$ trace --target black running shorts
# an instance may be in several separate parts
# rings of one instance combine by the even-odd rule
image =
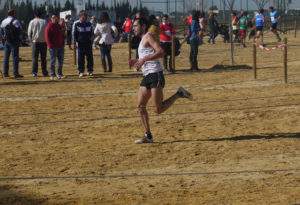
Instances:
[[[272,23],[272,24],[271,28],[276,30],[277,28],[278,23]]]
[[[258,26],[257,28],[256,26],[256,31],[263,31],[263,26]]]
[[[156,88],[157,88],[159,84],[160,85],[163,87],[165,86],[165,80],[162,70],[161,72],[153,73],[151,73],[146,76],[144,76],[142,80],[140,86],[142,87],[146,87],[149,91],[149,89]]]

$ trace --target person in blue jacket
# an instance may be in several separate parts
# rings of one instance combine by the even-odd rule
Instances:
[[[275,10],[274,7],[270,6],[272,7],[269,7],[270,15],[271,22],[272,24],[270,29],[272,33],[273,32],[275,34],[278,40],[279,43],[281,41],[281,39],[277,31],[277,26],[279,21],[281,17],[278,11]]]
[[[199,70],[198,65],[197,57],[198,53],[198,48],[200,41],[199,37],[198,36],[198,32],[201,31],[199,20],[200,13],[201,12],[197,11],[193,13],[192,17],[192,21],[190,27],[191,31],[191,35],[189,39],[190,43],[190,57],[191,71],[196,70],[196,71]]]

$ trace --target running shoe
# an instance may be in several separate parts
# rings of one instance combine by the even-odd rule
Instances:
[[[135,143],[138,144],[149,143],[153,143],[153,139],[152,136],[148,136],[146,133],[145,136],[141,139],[136,140]]]
[[[83,73],[79,73],[79,77],[83,77],[85,75]]]
[[[189,98],[187,99],[192,100],[193,98],[192,94],[187,91],[182,87],[179,87],[177,92],[181,98]]]

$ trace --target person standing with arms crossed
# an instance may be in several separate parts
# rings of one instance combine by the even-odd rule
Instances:
[[[165,81],[162,68],[158,59],[161,58],[165,55],[164,51],[153,35],[147,32],[148,28],[148,23],[146,19],[142,17],[135,20],[133,26],[133,30],[135,35],[141,37],[141,41],[138,48],[139,55],[139,59],[133,59],[129,60],[129,65],[132,66],[137,67],[138,69],[142,68],[143,77],[138,93],[138,99],[137,106],[139,113],[141,117],[141,121],[145,130],[145,134],[143,138],[135,141],[136,144],[145,143],[153,143],[153,138],[150,130],[149,119],[148,113],[146,107],[151,96],[152,100],[152,103],[155,113],[160,114],[164,112],[171,107],[174,102],[179,98],[185,98],[192,99],[192,95],[183,88],[182,87],[178,88],[177,92],[166,100],[163,102],[163,90],[165,83]]]

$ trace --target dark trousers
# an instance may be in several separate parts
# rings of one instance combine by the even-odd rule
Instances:
[[[15,44],[12,44],[7,41],[5,41],[4,45],[5,51],[3,67],[3,72],[4,76],[8,76],[9,74],[9,61],[10,53],[12,53],[13,66],[14,72],[14,76],[19,75],[18,68],[19,70],[19,44],[13,45]]]
[[[36,42],[32,43],[32,72],[33,74],[37,74],[38,70],[38,58],[40,54],[41,62],[41,66],[43,75],[48,75],[47,66],[46,68],[47,64],[46,58],[47,56],[47,44],[44,42]]]
[[[101,60],[102,64],[105,64],[106,66],[106,61],[105,57],[106,57],[108,62],[110,72],[111,70],[112,72],[112,64],[111,51],[112,45],[107,45],[104,44],[100,45],[101,56]]]
[[[84,73],[85,69],[85,56],[87,59],[87,71],[89,72],[93,72],[93,57],[92,48],[92,44],[84,45],[80,45],[79,43],[78,48],[78,72],[80,73]]]
[[[198,52],[198,40],[199,39],[195,38],[191,40],[190,41],[190,60],[192,61],[193,58],[197,58]]]
[[[168,69],[168,55],[169,57],[169,70],[172,70],[172,66],[171,51],[171,46],[172,46],[171,42],[161,42],[161,45],[165,52],[165,56],[163,58],[164,69]]]
[[[194,70],[198,70],[198,60],[197,62],[198,48],[199,42],[197,37],[193,38],[195,39],[190,40],[190,57],[189,55],[191,65],[191,69]]]
[[[211,34],[209,39],[209,43],[211,39],[213,43],[215,43],[216,33],[216,31],[215,30],[211,30]]]

